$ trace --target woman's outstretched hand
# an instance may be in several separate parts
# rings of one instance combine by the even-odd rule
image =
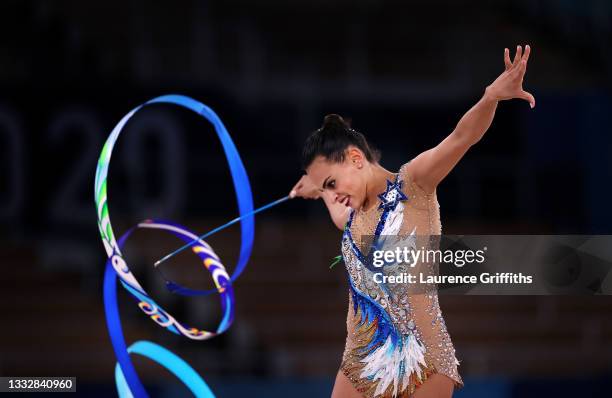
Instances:
[[[523,89],[522,85],[527,66],[527,62],[531,51],[530,46],[526,44],[524,54],[521,46],[517,46],[517,50],[513,61],[510,60],[509,48],[504,50],[504,57],[505,71],[492,83],[486,89],[488,94],[498,101],[516,98],[523,99],[529,102],[531,108],[535,108],[535,99],[533,95]]]
[[[292,189],[289,194],[290,198],[301,197],[307,199],[319,199],[321,195],[321,191],[315,186],[307,175],[303,175],[297,183]]]

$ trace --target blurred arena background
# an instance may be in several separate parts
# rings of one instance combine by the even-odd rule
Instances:
[[[444,234],[612,234],[612,4],[609,0],[589,1],[517,0],[455,2],[447,1],[188,1],[163,3],[139,2],[7,1],[0,6],[0,234],[1,286],[0,371],[1,376],[76,376],[78,396],[114,396],[114,357],[104,318],[101,289],[105,255],[98,233],[92,192],[96,161],[106,136],[126,112],[154,96],[170,93],[190,95],[215,109],[231,133],[249,172],[256,207],[286,194],[300,176],[300,148],[307,135],[320,126],[325,113],[341,113],[383,152],[382,165],[391,171],[443,139],[503,69],[503,49],[529,44],[533,47],[524,85],[537,99],[536,109],[518,100],[500,103],[492,128],[437,189]],[[342,263],[330,269],[331,258],[339,254],[339,235],[321,202],[294,200],[256,217],[256,238],[251,263],[235,285],[237,314],[233,327],[221,337],[199,343],[170,334],[147,319],[123,290],[118,291],[127,342],[149,339],[179,354],[204,377],[219,397],[329,397],[344,347],[348,286]],[[466,386],[455,397],[604,396],[612,387],[612,297],[608,296],[441,296],[442,310],[457,352]],[[109,174],[110,211],[117,234],[147,217],[175,220],[200,234],[236,216],[234,193],[223,153],[210,125],[191,114],[168,106],[151,106],[136,116],[118,142]],[[219,305],[215,297],[192,299],[172,297],[152,268],[152,263],[178,243],[154,233],[141,233],[128,242],[127,255],[147,289],[179,319],[210,330],[218,323]],[[134,356],[139,374],[154,396],[188,396],[187,390],[160,366]],[[231,272],[238,254],[239,229],[234,227],[209,240]],[[201,277],[196,261],[188,255],[173,260],[175,265]]]

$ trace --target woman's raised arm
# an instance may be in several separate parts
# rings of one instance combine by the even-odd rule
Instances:
[[[531,48],[527,45],[523,55],[521,46],[517,46],[517,50],[513,62],[510,61],[509,50],[505,48],[504,55],[505,70],[497,79],[486,88],[483,97],[461,118],[453,132],[435,147],[420,154],[411,161],[411,167],[415,182],[427,192],[432,193],[437,186],[449,173],[472,145],[479,141],[491,125],[498,101],[516,98],[527,100],[532,109],[535,105],[535,97],[523,89],[522,85]]]

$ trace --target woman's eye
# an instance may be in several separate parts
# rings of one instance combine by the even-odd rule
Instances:
[[[335,186],[335,180],[330,180],[332,181],[329,181],[327,185],[329,187],[327,188],[332,188],[332,190]]]

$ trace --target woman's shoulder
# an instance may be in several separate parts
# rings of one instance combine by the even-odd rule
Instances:
[[[411,193],[420,195],[425,196],[435,195],[435,189],[434,192],[428,192],[419,185],[415,179],[415,175],[414,168],[415,164],[412,159],[402,165],[399,170],[399,176],[402,182],[403,189],[408,191],[412,191]]]
[[[401,180],[404,186],[414,183],[414,175],[413,164],[411,164],[412,160],[409,160],[409,161],[403,164],[398,171],[400,180]]]

